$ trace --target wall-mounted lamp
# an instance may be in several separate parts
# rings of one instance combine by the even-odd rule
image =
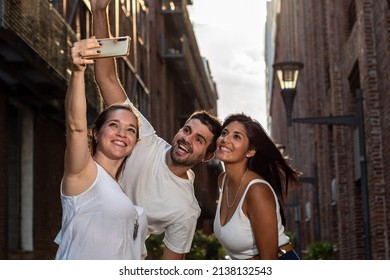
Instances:
[[[290,61],[291,62],[286,62],[274,63],[273,67],[276,73],[281,88],[281,92],[286,111],[287,121],[287,125],[291,127],[291,120],[292,108],[296,92],[297,81],[298,81],[300,71],[303,67],[303,63]]]

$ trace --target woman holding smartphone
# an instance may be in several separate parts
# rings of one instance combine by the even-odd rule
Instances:
[[[217,140],[216,157],[223,162],[225,167],[225,172],[221,173],[218,179],[218,184],[220,192],[214,224],[214,232],[228,254],[233,259],[299,259],[290,242],[289,237],[285,234],[283,206],[284,197],[287,193],[287,187],[291,184],[299,184],[298,177],[300,173],[292,169],[271,139],[267,135],[258,122],[243,114],[234,114],[227,117],[223,123],[221,136]]]
[[[63,178],[61,184],[61,201],[63,210],[62,227],[55,241],[59,246],[55,259],[142,259],[146,230],[146,217],[142,208],[135,206],[130,199],[126,196],[118,182],[125,158],[130,155],[138,140],[139,130],[139,121],[131,106],[123,104],[113,105],[104,110],[96,119],[93,129],[92,154],[89,148],[87,120],[86,114],[87,108],[84,79],[85,70],[88,64],[94,64],[93,60],[83,57],[98,53],[99,43],[94,37],[75,43],[72,49],[72,72],[65,102],[66,126],[66,145]]]

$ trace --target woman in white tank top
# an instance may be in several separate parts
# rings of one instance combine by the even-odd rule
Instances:
[[[293,184],[299,185],[299,173],[288,164],[287,160],[280,152],[275,144],[269,137],[258,122],[245,114],[234,114],[227,117],[223,123],[221,136],[217,139],[216,157],[224,163],[225,171],[219,177],[218,182],[220,193],[214,224],[214,231],[219,241],[232,259],[299,259],[290,242],[288,237],[285,233],[283,206],[284,198],[287,194],[287,187]]]
[[[97,53],[95,48],[99,48],[99,44],[95,38],[90,38],[80,42],[76,42],[72,49],[72,73],[65,101],[66,125],[66,146],[63,178],[61,185],[61,199],[63,211],[62,227],[55,241],[59,246],[55,259],[142,259],[147,224],[146,217],[142,208],[136,207],[123,191],[117,181],[125,159],[133,150],[139,136],[139,121],[131,106],[123,104],[113,105],[104,110],[97,118],[94,124],[93,132],[92,155],[89,148],[87,120],[86,113],[87,109],[85,92],[84,75],[87,64],[93,64],[94,60],[83,57]]]

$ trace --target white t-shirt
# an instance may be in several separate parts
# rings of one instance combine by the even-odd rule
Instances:
[[[274,195],[276,204],[276,211],[278,227],[278,239],[279,247],[289,242],[289,237],[284,232],[284,227],[282,224],[278,200],[274,191],[267,181],[260,179],[255,179],[248,184],[244,193],[232,217],[225,225],[221,226],[220,217],[220,210],[223,192],[223,188],[221,188],[214,222],[214,231],[216,236],[228,254],[233,259],[248,259],[259,254],[254,235],[249,219],[244,213],[242,209],[242,205],[248,190],[255,183],[264,183],[270,188]],[[226,178],[226,173],[222,183],[223,187]]]
[[[146,236],[147,224],[146,216],[144,210],[140,207],[133,205],[132,201],[128,198],[119,185],[100,165],[96,164],[98,169],[97,176],[95,180],[89,188],[81,194],[76,196],[66,196],[62,194],[62,185],[61,188],[61,199],[63,211],[62,222],[62,227],[55,240],[59,247],[55,259],[92,260],[102,259],[105,260],[126,260],[141,259],[146,256],[142,256]],[[136,238],[134,234],[136,230]]]
[[[173,174],[169,169],[166,162],[166,154],[172,146],[156,135],[155,130],[143,115],[137,110],[138,115],[141,119],[142,125],[140,131],[140,140],[127,160],[123,173],[120,177],[120,183],[132,201],[136,204],[144,208],[147,216],[149,234],[160,234],[165,232],[164,243],[168,248],[174,252],[182,254],[187,253],[190,251],[198,217],[201,211],[195,195],[193,186],[195,175],[192,170],[187,170],[188,179],[183,179]],[[126,103],[131,104],[128,99]]]

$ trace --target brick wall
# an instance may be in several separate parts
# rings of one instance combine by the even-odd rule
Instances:
[[[359,0],[346,0],[329,3],[325,1],[295,1],[281,0],[281,10],[278,20],[276,43],[275,62],[294,60],[304,63],[297,90],[292,116],[300,117],[348,115],[355,114],[357,100],[354,92],[350,92],[350,77],[355,65],[359,66],[359,82],[364,95],[364,109],[367,163],[369,211],[372,259],[390,259],[389,238],[389,197],[390,179],[388,174],[390,151],[384,141],[390,132],[389,125],[390,109],[389,52],[390,10],[387,1]],[[333,126],[293,123],[291,127],[286,128],[282,100],[278,96],[279,87],[275,79],[273,98],[271,103],[272,135],[277,142],[283,142],[287,147],[287,152],[293,159],[295,166],[305,174],[311,174],[310,164],[318,164],[319,193],[321,225],[321,239],[337,244],[337,253],[335,258],[346,259],[363,259],[367,257],[367,250],[363,218],[363,195],[359,182],[355,182],[353,136],[356,126]],[[305,221],[301,214],[300,243],[303,250],[314,241],[313,234],[307,233],[313,231],[313,221]],[[313,196],[306,194],[312,186],[304,184],[299,191],[298,198],[290,198],[290,203],[299,202],[301,213],[304,213],[304,206],[309,200],[313,206]],[[352,29],[349,28],[350,16],[350,8],[354,3],[356,12],[356,21]],[[337,194],[337,201],[333,200],[331,184],[335,178]]]

